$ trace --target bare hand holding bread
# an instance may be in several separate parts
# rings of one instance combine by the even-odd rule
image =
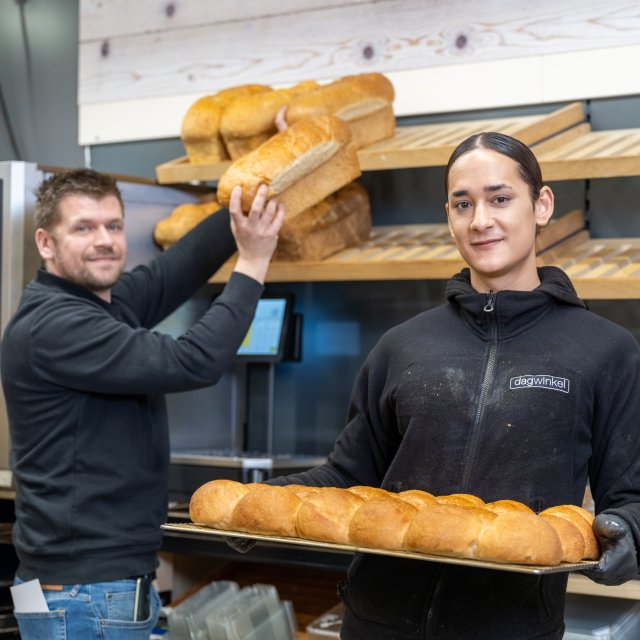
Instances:
[[[285,207],[287,220],[292,218],[358,177],[361,173],[356,152],[351,142],[351,134],[344,122],[334,116],[322,115],[300,121],[273,136],[259,147],[234,162],[219,180],[217,194],[218,200],[222,206],[228,206],[232,189],[238,185],[242,187],[242,209],[247,212],[260,183],[268,187],[268,199],[275,198]]]
[[[463,494],[436,496],[415,489],[397,494],[373,487],[352,487],[348,489],[321,487],[247,485],[227,480],[215,480],[205,484],[193,494],[190,505],[190,516],[192,521],[212,528],[323,541],[366,548],[419,552],[429,554],[516,564],[549,566],[599,557],[598,544],[591,525],[593,515],[574,505],[555,506],[537,515],[526,505],[512,500],[485,503],[479,497]]]

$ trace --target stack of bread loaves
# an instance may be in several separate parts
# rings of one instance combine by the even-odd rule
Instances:
[[[343,249],[358,245],[369,238],[372,226],[369,197],[365,189],[360,184],[353,182],[340,189],[317,204],[307,209],[293,219],[284,224],[280,232],[277,248],[273,257],[273,261],[319,261]],[[177,206],[171,213],[156,224],[153,234],[154,240],[164,251],[205,218],[219,210],[221,206],[214,200],[197,203],[188,203]]]
[[[287,107],[287,122],[291,123],[318,115],[335,115],[347,124],[352,134],[354,146],[358,149],[393,135],[395,131],[395,120],[392,105],[395,95],[392,84],[384,75],[377,73],[364,73],[344,77],[323,85],[313,80],[306,80],[290,87],[277,89],[261,84],[238,85],[198,99],[190,107],[182,120],[181,137],[189,162],[194,165],[213,164],[230,159],[235,160],[258,147],[276,133],[276,116],[281,107]]]
[[[419,489],[395,493],[372,487],[357,486],[346,489],[295,485],[277,486],[262,484],[244,484],[229,480],[214,480],[203,485],[193,494],[190,504],[190,518],[195,523],[222,530],[313,540],[363,548],[412,552],[503,563],[548,566],[597,559],[600,551],[592,528],[593,515],[574,505],[555,506],[537,514],[524,504],[508,499],[485,504],[479,497],[466,494],[435,496]]]

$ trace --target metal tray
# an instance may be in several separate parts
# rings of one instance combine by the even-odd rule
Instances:
[[[551,566],[527,565],[512,564],[434,555],[415,552],[387,550],[324,542],[304,539],[265,535],[234,531],[220,530],[192,523],[169,523],[162,525],[162,529],[168,532],[200,537],[228,537],[249,538],[258,541],[274,542],[298,546],[303,546],[313,549],[350,553],[362,552],[443,563],[539,575],[554,573],[579,571],[593,567],[597,565],[598,561],[582,561],[578,563],[563,563]]]

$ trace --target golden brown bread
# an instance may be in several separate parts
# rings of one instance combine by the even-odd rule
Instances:
[[[290,124],[320,114],[332,114],[344,120],[351,129],[354,145],[359,149],[372,143],[392,136],[395,132],[395,118],[393,113],[392,104],[395,94],[392,83],[383,75],[378,73],[364,73],[344,77],[293,98],[288,106],[286,119]]]
[[[346,490],[360,497],[365,500],[369,500],[379,498],[396,498],[397,494],[388,491],[381,488],[368,486],[356,485],[346,489]]]
[[[340,544],[349,544],[349,525],[352,517],[364,500],[360,497],[353,493],[339,488],[324,487],[318,492],[313,494],[304,500],[297,515],[297,527],[298,535],[304,538]]]
[[[339,119],[333,116],[319,116],[300,121],[272,137],[255,150],[233,162],[218,182],[217,198],[222,206],[228,206],[232,189],[237,185],[242,186],[242,210],[248,212],[258,188],[262,183],[268,186],[267,198],[276,198],[285,208],[286,218],[291,219],[358,177],[361,173],[356,152],[351,143],[351,137],[348,127]]]
[[[451,504],[466,507],[480,507],[485,504],[483,500],[478,497],[468,494],[462,494],[451,494],[437,497],[436,501],[441,504]]]
[[[295,495],[304,500],[309,496],[319,491],[320,487],[309,486],[294,484],[286,485],[283,487],[285,490],[293,492]]]
[[[417,511],[415,507],[404,501],[394,497],[373,497],[368,499],[358,508],[350,521],[349,528],[349,543],[358,546],[391,550],[401,549],[406,531]]]
[[[219,91],[215,94],[205,96],[195,101],[188,110],[183,119],[181,129],[181,138],[190,163],[195,164],[213,164],[229,158],[228,154],[220,133],[220,122],[222,114],[227,104],[241,96],[270,91],[270,86],[258,84],[246,84]]]
[[[283,106],[287,106],[296,96],[314,89],[320,85],[314,81],[304,81],[292,87],[284,89],[275,89],[270,91],[244,95],[237,98],[226,104],[220,119],[220,133],[231,159],[235,160],[256,148],[277,133],[275,120],[278,112]]]
[[[216,480],[205,484],[194,493],[190,506],[190,515],[193,521],[210,527],[266,535],[279,535],[368,548],[416,552],[497,562],[534,565],[556,565],[562,562],[577,562],[583,559],[597,559],[598,551],[591,525],[592,515],[569,505],[553,507],[538,515],[521,503],[505,499],[486,504],[471,494],[453,494],[449,496],[434,496],[421,490],[410,490],[396,494],[377,487],[357,486],[346,489],[292,485],[282,487],[259,484],[247,485],[227,480]],[[458,499],[459,504],[439,503],[438,498]],[[589,549],[584,540],[592,540],[597,550]]]
[[[231,525],[234,530],[271,535],[293,537],[297,536],[296,523],[296,517],[303,502],[292,492],[286,490],[282,487],[263,484],[258,484],[238,501],[231,518]]]
[[[273,257],[273,261],[316,261],[321,260],[341,250],[360,244],[369,238],[372,226],[370,204],[367,192],[360,184],[353,182],[343,187],[317,204],[304,211],[294,218],[286,221],[280,231],[277,247]]]
[[[413,506],[419,509],[426,506],[438,503],[436,499],[430,492],[414,489],[412,490],[406,490],[397,494],[398,498],[407,502]]]
[[[498,514],[479,534],[474,554],[475,558],[492,561],[534,565],[556,565],[561,562],[563,553],[561,544],[554,528],[545,520],[536,515],[523,512],[514,511]]]
[[[541,516],[548,515],[554,515],[565,519],[569,521],[577,527],[583,537],[585,546],[584,559],[594,560],[598,558],[600,554],[599,545],[592,528],[593,515],[581,508],[573,505],[560,505],[546,509],[540,513]]]
[[[419,509],[414,518],[407,529],[404,540],[403,547],[407,550],[439,555],[472,558],[476,541],[481,531],[487,523],[498,516],[488,511],[452,504],[438,504]]]
[[[556,531],[562,547],[562,561],[572,563],[579,562],[585,555],[585,542],[583,536],[575,525],[568,520],[551,514],[541,514],[541,517],[551,524]]]
[[[204,219],[220,210],[220,205],[214,201],[194,203],[188,203],[177,206],[167,217],[160,220],[156,225],[153,233],[154,241],[165,250],[198,224]]]
[[[497,514],[507,512],[518,511],[532,514],[536,513],[526,505],[520,502],[506,499],[507,500],[500,500],[485,504],[481,507]]]
[[[249,491],[249,486],[230,480],[219,479],[205,483],[194,492],[190,501],[189,510],[189,516],[194,523],[201,524],[227,530],[232,528],[231,523],[231,517],[237,504]]]

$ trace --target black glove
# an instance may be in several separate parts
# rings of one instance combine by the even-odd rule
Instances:
[[[255,546],[256,542],[254,539],[241,537],[229,537],[225,538],[227,545],[236,551],[240,553],[246,553],[252,549]]]
[[[624,519],[614,514],[603,513],[596,516],[593,525],[594,532],[599,542],[602,554],[599,563],[592,569],[585,570],[581,573],[598,583],[611,586],[621,584],[637,576],[638,572],[637,552],[634,539],[630,527]]]

